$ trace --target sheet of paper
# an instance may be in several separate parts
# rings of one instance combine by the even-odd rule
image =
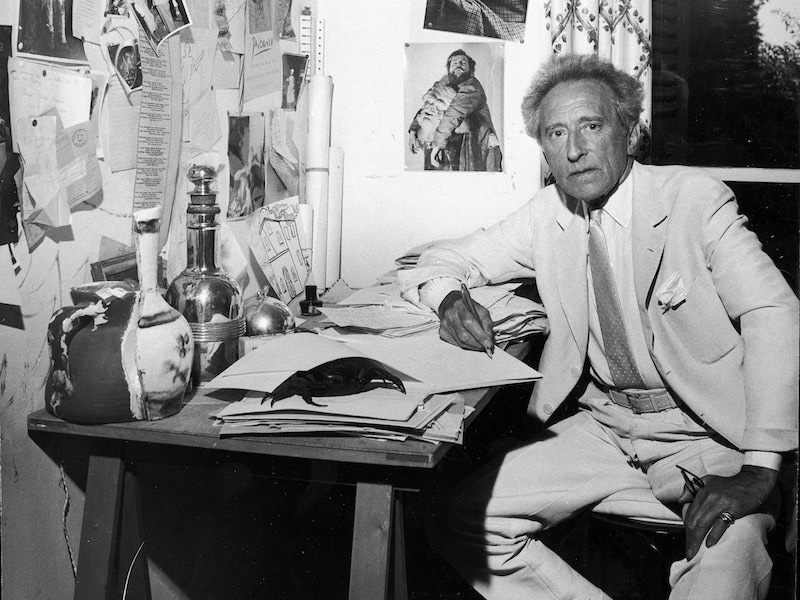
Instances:
[[[139,120],[141,93],[133,94],[129,97],[116,77],[111,77],[109,83],[105,105],[101,119],[104,124],[101,130],[102,143],[104,150],[104,155],[112,172],[137,168],[137,130]]]
[[[309,405],[299,396],[293,396],[277,401],[273,406],[269,398],[262,402],[263,394],[249,394],[239,402],[231,403],[215,416],[230,421],[234,418],[312,419],[329,420],[344,416],[370,418],[392,421],[407,421],[419,406],[425,402],[426,394],[404,394],[397,390],[379,388],[365,392],[335,397],[313,398],[320,406]]]
[[[67,197],[71,209],[83,202],[94,202],[99,201],[98,195],[102,190],[102,179],[96,151],[96,140],[94,128],[90,120],[62,130],[56,138],[56,146],[59,171],[62,183],[67,189]]]
[[[61,227],[71,224],[70,210],[82,202],[99,201],[102,184],[99,166],[96,155],[94,129],[89,121],[64,129],[54,109],[45,114],[17,122],[18,136],[24,164],[24,184],[29,196],[23,200],[24,217],[27,222],[49,227]]]
[[[354,327],[379,332],[385,332],[389,330],[404,330],[408,333],[438,326],[438,319],[431,313],[424,315],[408,313],[383,306],[336,306],[334,307],[321,307],[321,312],[334,324],[341,327]]]
[[[347,345],[372,358],[417,380],[433,392],[443,392],[533,381],[541,378],[541,374],[524,363],[511,356],[500,348],[495,347],[492,359],[483,352],[465,350],[441,340],[436,332],[391,339],[373,335],[355,335],[341,338]]]
[[[91,78],[73,70],[35,61],[12,57],[8,59],[10,109],[12,122],[41,114],[52,108],[56,109],[64,127],[69,127],[90,119],[92,84]],[[14,142],[14,152],[19,152],[16,136]]]
[[[236,89],[240,87],[242,74],[242,54],[225,53],[218,49],[215,53],[212,71],[212,84],[215,89]]]
[[[321,411],[312,412],[302,409],[276,409],[265,412],[264,407],[269,405],[269,401],[262,404],[263,393],[250,392],[239,402],[234,402],[218,413],[210,415],[231,424],[278,424],[303,422],[319,424],[334,423],[345,423],[353,425],[367,425],[391,427],[406,430],[423,430],[433,423],[453,402],[452,396],[448,395],[429,396],[424,402],[417,402],[417,398],[410,397],[416,402],[411,403],[408,396],[404,397],[397,406],[378,395],[374,395],[370,401],[363,400],[360,394],[338,398],[343,408],[339,409],[340,404],[332,404],[327,407],[328,412]],[[318,399],[326,403],[333,398]]]
[[[96,44],[100,44],[100,33],[108,0],[72,0],[72,30],[73,36],[79,39]]]
[[[323,363],[341,358],[364,357],[360,352],[339,342],[324,338],[311,333],[297,333],[277,337],[266,342],[254,351],[248,353],[208,383],[208,388],[232,388],[271,392],[281,383],[298,370],[308,370]]]
[[[228,41],[231,46],[231,51],[237,54],[244,54],[245,50],[245,32],[247,24],[247,0],[222,0],[225,4],[225,17],[228,21]]]
[[[280,91],[282,86],[281,75],[282,60],[274,29],[274,8],[272,2],[247,2],[247,30],[244,60],[244,88],[243,97],[245,102],[271,93]]]
[[[194,146],[200,148],[212,148],[223,134],[217,116],[216,100],[211,87],[214,56],[216,50],[218,31],[214,29],[202,29],[193,27],[182,33],[180,38],[181,52],[183,115],[183,141],[192,141]]]
[[[180,50],[178,38],[172,38],[160,48],[160,54],[156,54],[148,44],[140,44],[143,76],[142,95],[138,127],[136,176],[134,188],[134,212],[143,208],[162,206],[162,222],[170,223],[177,182],[182,120]],[[160,247],[166,239],[168,228],[160,229]]]
[[[542,377],[538,372],[497,347],[492,359],[484,353],[464,350],[440,340],[437,333],[394,339],[389,339],[373,335],[358,335],[343,337],[341,342],[311,333],[297,333],[277,337],[240,359],[208,384],[212,388],[234,388],[270,392],[297,370],[307,370],[331,360],[349,357],[367,357],[379,361],[403,380],[407,392],[437,393],[533,381]]]

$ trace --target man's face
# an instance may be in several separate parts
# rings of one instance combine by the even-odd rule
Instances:
[[[450,58],[448,65],[448,74],[452,82],[460,82],[471,76],[470,67],[468,58],[464,55],[457,55]]]
[[[558,186],[575,199],[591,203],[605,198],[627,174],[630,169],[629,158],[638,140],[638,127],[629,134],[620,123],[613,106],[613,95],[607,86],[598,82],[588,80],[560,83],[547,93],[541,105],[540,118],[541,146]]]

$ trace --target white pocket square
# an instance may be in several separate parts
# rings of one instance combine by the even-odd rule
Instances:
[[[674,273],[660,286],[656,292],[656,298],[659,304],[665,312],[671,309],[675,309],[683,303],[688,295],[682,278],[678,273]]]

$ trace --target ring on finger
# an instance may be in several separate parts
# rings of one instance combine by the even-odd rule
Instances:
[[[718,518],[723,521],[726,525],[732,525],[735,521],[736,520],[730,512],[726,511],[725,511],[721,513],[720,514]]]

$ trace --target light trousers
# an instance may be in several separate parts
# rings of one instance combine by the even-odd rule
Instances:
[[[680,408],[654,413],[637,415],[612,403],[600,390],[582,399],[582,410],[542,432],[535,440],[507,453],[466,479],[453,493],[435,503],[429,530],[431,543],[480,594],[491,600],[608,599],[606,595],[537,539],[539,533],[570,518],[619,491],[640,488],[652,500],[636,507],[635,514],[644,515],[657,503],[675,503],[685,487],[678,464],[700,477],[708,474],[730,476],[740,471],[743,455],[720,440]],[[674,563],[670,572],[671,600],[750,600],[766,597],[773,565],[765,549],[767,532],[774,526],[774,518],[763,513],[738,519],[710,549],[704,546],[692,560]]]

